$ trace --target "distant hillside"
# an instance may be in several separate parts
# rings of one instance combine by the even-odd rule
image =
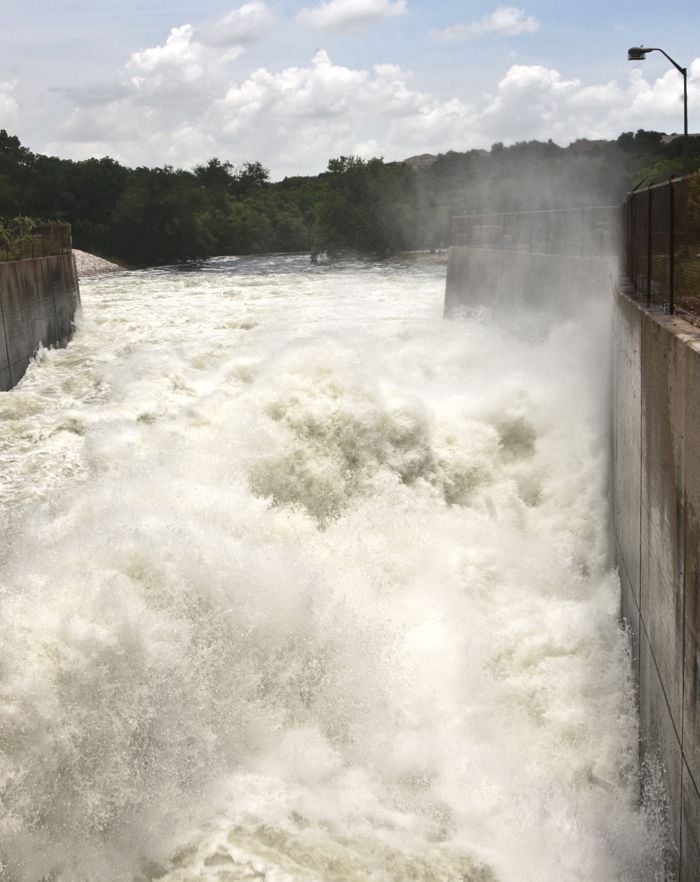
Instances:
[[[428,167],[434,163],[437,157],[434,154],[424,154],[416,155],[403,160],[401,161],[405,164],[416,170]]]

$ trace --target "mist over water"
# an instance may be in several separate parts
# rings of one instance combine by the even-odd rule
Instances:
[[[617,629],[618,587],[607,547],[607,306],[592,304],[565,319],[477,314],[443,322],[444,267],[357,262],[315,267],[302,257],[213,260],[188,272],[165,270],[107,277],[82,284],[83,317],[69,349],[43,353],[18,388],[0,396],[0,455],[3,546],[0,555],[0,880],[71,882],[285,880],[304,882],[488,882],[650,880],[660,877],[657,834],[637,807],[636,724],[624,635]]]

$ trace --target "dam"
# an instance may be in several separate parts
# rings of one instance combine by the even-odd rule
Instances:
[[[346,260],[323,266],[300,256],[216,258],[195,266],[115,274],[83,282],[76,334],[68,348],[46,350],[12,391],[0,395],[1,530],[7,539],[0,552],[0,876],[3,882],[291,880],[295,882],[483,882],[657,880],[672,867],[662,767],[657,772],[658,793],[640,791],[638,703],[629,633],[620,627],[620,584],[610,527],[611,369],[616,310],[608,265],[577,264],[589,281],[586,297],[553,295],[540,285],[536,305],[513,295],[525,259],[509,236],[507,248],[450,255],[448,303],[455,320],[444,321],[445,267],[419,262]],[[528,260],[528,278],[571,279],[567,267],[537,258]],[[476,271],[510,304],[466,296]]]
[[[10,390],[20,381],[32,359],[41,347],[65,345],[73,333],[75,313],[80,301],[78,281],[71,249],[71,230],[69,224],[44,224],[20,235],[13,242],[7,237],[0,239],[0,392]]]

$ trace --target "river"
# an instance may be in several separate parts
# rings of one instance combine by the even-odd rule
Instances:
[[[660,878],[658,830],[638,803],[636,721],[626,639],[617,622],[619,591],[608,548],[608,306],[595,303],[568,317],[494,316],[484,309],[455,321],[443,321],[444,266],[358,261],[315,266],[302,256],[214,259],[200,266],[118,274],[84,282],[78,331],[68,348],[41,353],[17,389],[0,395],[0,726],[0,879],[4,882],[229,882],[246,879],[273,882],[640,882]]]

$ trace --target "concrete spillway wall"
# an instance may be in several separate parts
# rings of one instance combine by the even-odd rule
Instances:
[[[72,254],[68,254],[0,263],[0,391],[9,390],[22,378],[31,359],[40,346],[60,345],[68,341],[73,331],[73,322],[76,309],[79,304],[79,290],[76,269]]]
[[[541,309],[562,314],[572,314],[586,301],[611,290],[612,280],[617,271],[617,261],[611,258],[589,258],[572,255],[557,255],[509,250],[486,249],[463,246],[453,246],[449,249],[445,304],[445,315],[454,315],[465,309],[482,305],[508,309],[521,305],[533,310]]]
[[[622,588],[622,614],[630,628],[634,664],[639,688],[640,736],[643,763],[662,780],[668,803],[669,836],[672,852],[669,858],[670,875],[685,882],[700,879],[700,597],[700,455],[700,330],[675,317],[649,311],[631,299],[620,286],[615,294],[613,518],[617,560]]]

